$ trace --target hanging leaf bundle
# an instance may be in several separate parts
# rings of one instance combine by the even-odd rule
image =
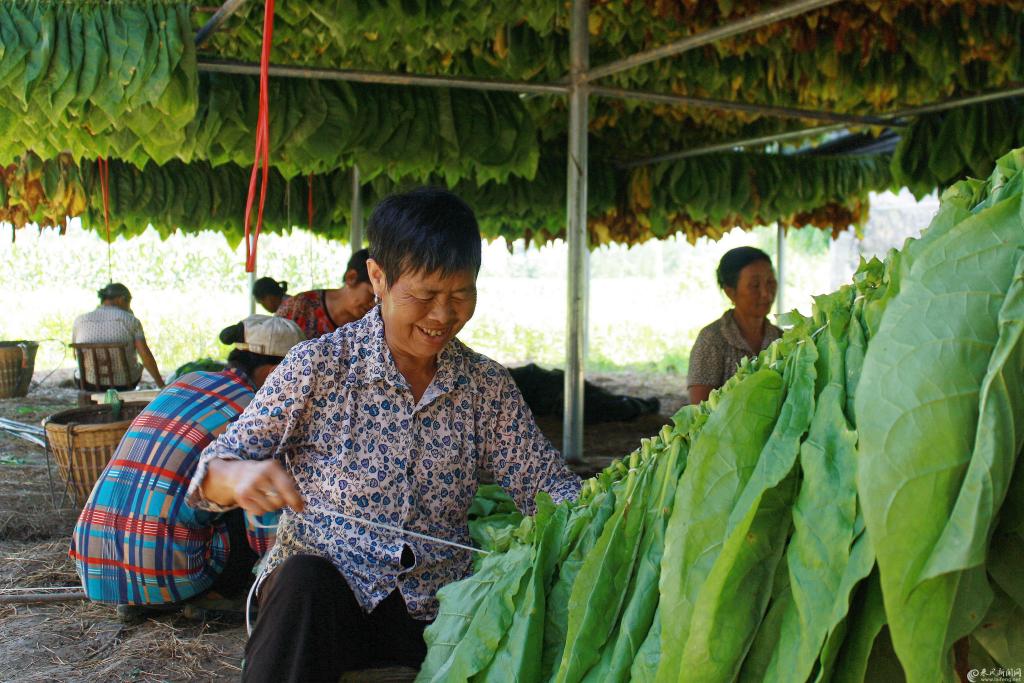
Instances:
[[[987,177],[993,169],[994,161],[1004,150],[1024,145],[1024,100],[1017,98],[995,101],[918,117],[902,132],[900,141],[892,157],[892,176],[898,185],[907,187],[919,198],[966,177]]]
[[[126,159],[144,159],[146,140],[177,140],[197,112],[197,77],[194,45],[188,3],[170,1],[73,3],[42,0],[13,0],[0,4],[0,127],[4,132],[0,145],[0,158],[6,163],[31,148],[45,158],[56,158],[61,152],[70,152],[73,158],[110,156]]]
[[[534,174],[539,153],[536,129],[521,101],[513,94],[425,88],[405,88],[293,79],[271,79],[271,152],[275,167],[287,178],[351,167],[357,159],[365,178],[385,174],[396,179],[407,177],[423,179],[435,174],[453,183],[465,177],[484,182]],[[0,107],[0,119],[11,123],[0,147],[0,158],[11,160],[28,148],[49,159],[66,150],[78,159],[110,155],[142,168],[152,160],[161,165],[173,160],[252,165],[258,86],[256,78],[202,74],[198,80],[198,107],[195,93],[179,95],[193,104],[185,116],[169,119],[164,111],[149,111],[151,123],[139,128],[106,126],[99,128],[74,120],[69,106],[67,119],[35,120],[51,107],[41,101],[32,103],[34,114]],[[141,109],[130,115],[117,113],[112,119],[129,125],[143,115]]]
[[[635,211],[648,205],[652,232],[658,237],[683,230],[692,241],[702,233],[717,238],[737,225],[747,227],[774,223],[797,226],[812,224],[830,230],[836,235],[852,225],[859,228],[866,217],[867,198],[870,192],[882,191],[892,186],[889,170],[883,157],[833,157],[751,154],[708,155],[659,164],[650,169],[650,181],[644,179],[645,168],[634,170],[629,188],[650,187],[650,199],[645,201],[641,190],[631,194],[629,206]],[[703,230],[691,230],[689,225],[706,226]]]
[[[57,159],[44,161],[34,154],[28,153],[16,159],[14,163],[0,169],[0,222],[10,223],[17,229],[31,223],[41,227],[57,227],[64,231],[67,218],[80,216],[88,206],[89,198],[78,167],[69,154],[62,154]]]
[[[1024,567],[1024,286],[1024,149],[1000,158],[989,180],[960,182],[944,194],[939,212],[924,235],[887,259],[862,264],[852,284],[816,299],[812,316],[789,315],[793,327],[699,406],[687,406],[656,436],[585,484],[579,500],[555,506],[541,493],[536,516],[525,519],[467,579],[441,589],[439,618],[425,631],[429,650],[418,681],[866,681],[904,678],[910,683],[954,682],[956,669],[1014,666],[1024,647],[1024,601],[1019,580]]]
[[[864,221],[868,193],[888,186],[887,163],[879,159],[724,154],[698,157],[623,173],[606,164],[591,164],[588,193],[590,245],[595,246],[612,242],[633,244],[682,232],[691,242],[704,235],[716,239],[736,226],[748,229],[773,222],[796,227],[813,225],[836,233]],[[243,166],[228,161],[215,166],[205,161],[148,163],[141,168],[115,159],[110,163],[111,227],[114,235],[137,236],[151,224],[162,234],[208,230],[221,231],[232,244],[241,239],[248,174]],[[372,207],[381,197],[425,183],[450,187],[475,209],[485,238],[521,239],[539,245],[564,236],[566,161],[556,156],[542,158],[532,179],[517,177],[480,183],[466,178],[452,183],[443,176],[406,177],[397,182],[382,173],[363,186],[363,202]],[[83,161],[79,168],[67,153],[48,161],[31,152],[22,154],[5,169],[0,184],[0,218],[21,227],[31,222],[43,227],[64,225],[66,217],[83,216],[87,228],[103,228],[102,200],[95,161]],[[313,175],[314,231],[341,238],[346,235],[351,202],[350,172],[342,169]],[[301,178],[289,180],[275,168],[271,175],[265,215],[266,228],[275,232],[306,224],[307,182]]]
[[[602,79],[601,84],[686,95],[865,115],[897,110],[967,93],[998,89],[1024,82],[1024,54],[1019,48],[1024,26],[1024,1],[954,0],[926,3],[915,0],[851,0],[834,4]],[[284,26],[274,56],[275,63],[427,74],[445,74],[542,82],[558,81],[568,72],[569,6],[544,0],[526,0],[512,4],[470,0],[456,3],[421,0],[383,0],[375,2],[328,1],[315,3],[285,3],[278,12]],[[642,156],[724,140],[775,133],[797,123],[748,114],[594,98],[591,153],[614,158],[622,154]],[[601,65],[736,21],[765,9],[762,0],[665,0],[647,3],[593,2],[589,14],[591,64]],[[205,52],[214,57],[255,61],[259,53],[258,6],[243,6],[224,31],[218,32]],[[566,135],[565,103],[560,97],[533,97],[528,104],[542,136],[551,140]]]
[[[358,164],[364,179],[383,174],[393,179],[412,178],[423,180],[436,174],[452,184],[463,178],[503,181],[511,176],[533,177],[539,153],[535,127],[520,99],[512,94],[461,90],[386,86],[296,79],[270,79],[271,156],[275,167],[286,177],[312,173],[324,173]],[[159,163],[172,158],[209,161],[213,165],[232,163],[244,166],[252,163],[251,140],[255,130],[258,87],[255,78],[205,74],[200,80],[201,104],[195,118],[176,140],[151,142],[150,156]]]
[[[219,232],[234,246],[242,241],[244,213],[250,171],[234,164],[214,168],[204,162],[185,163],[173,161],[163,166],[149,164],[143,169],[119,162],[111,162],[109,173],[111,231],[113,235],[138,236],[151,225],[164,237],[180,229],[190,232],[209,230]],[[314,214],[318,233],[337,239],[347,239],[351,201],[351,183],[347,172],[313,176]],[[308,180],[300,179],[289,182],[273,168],[268,178],[267,199],[264,215],[264,230],[278,233],[306,223]],[[89,190],[89,206],[82,220],[87,227],[98,231],[103,225],[103,212],[96,164],[87,163],[82,166],[82,181]]]
[[[1013,0],[999,2],[964,0],[924,3],[913,0],[855,0],[830,5],[677,55],[669,62],[656,62],[609,78],[616,85],[691,95],[866,114],[933,102],[961,91],[975,92],[1005,87],[1024,81],[1024,59],[1019,38],[1024,28],[1024,2]],[[759,0],[708,2],[697,0],[672,0],[644,5],[644,11],[629,3],[605,2],[593,5],[591,23],[600,27],[594,54],[603,48],[614,55],[595,63],[658,47],[687,36],[699,34],[765,9]]]
[[[564,49],[557,43],[567,29],[568,11],[545,0],[530,0],[518,3],[496,3],[485,0],[464,0],[456,4],[393,0],[362,3],[328,0],[322,3],[283,3],[277,17],[284,29],[271,54],[274,63],[293,63],[325,67],[520,78],[529,78],[542,73],[553,80],[564,74],[567,63]],[[206,51],[228,58],[251,60],[259,51],[258,8],[243,5],[224,31],[214,34]]]

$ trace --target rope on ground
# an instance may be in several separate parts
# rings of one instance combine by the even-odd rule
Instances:
[[[88,599],[84,590],[71,586],[57,586],[54,587],[0,588],[0,605],[9,604],[53,603],[79,601]]]
[[[76,602],[88,599],[84,592],[80,591],[76,592],[46,593],[34,593],[16,594],[8,595],[0,594],[0,605],[17,604],[50,603]]]

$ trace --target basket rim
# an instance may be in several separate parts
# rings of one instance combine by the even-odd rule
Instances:
[[[47,417],[42,421],[42,425],[46,430],[63,431],[69,431],[73,428],[77,431],[99,431],[130,424],[134,420],[135,415],[129,418],[115,421],[96,423],[69,421],[55,421],[55,418],[70,417],[76,415],[86,415],[110,411],[109,403],[95,406],[76,407],[57,412]],[[122,408],[137,409],[139,413],[147,406],[148,402],[132,401],[122,403]]]

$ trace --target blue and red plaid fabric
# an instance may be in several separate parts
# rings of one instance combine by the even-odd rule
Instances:
[[[70,553],[89,599],[120,604],[160,604],[184,600],[208,589],[225,565],[229,550],[228,532],[220,514],[194,509],[185,504],[187,490],[203,449],[242,413],[255,394],[253,389],[241,375],[232,371],[189,373],[167,387],[135,418],[99,479],[75,526]],[[261,556],[274,544],[278,513],[269,513],[246,521],[249,544]]]

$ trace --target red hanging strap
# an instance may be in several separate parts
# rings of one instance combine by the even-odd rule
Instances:
[[[260,69],[260,88],[254,157],[245,212],[244,231],[246,250],[246,272],[254,272],[256,265],[257,242],[261,231],[270,169],[269,160],[269,68],[270,48],[272,43],[274,8],[274,0],[266,0],[262,42]],[[255,231],[250,230],[252,207],[255,199],[257,172],[258,168],[262,170],[260,194]]]
[[[308,224],[308,228],[311,232],[313,229],[314,212],[313,193],[313,172],[308,175],[307,214]]]

